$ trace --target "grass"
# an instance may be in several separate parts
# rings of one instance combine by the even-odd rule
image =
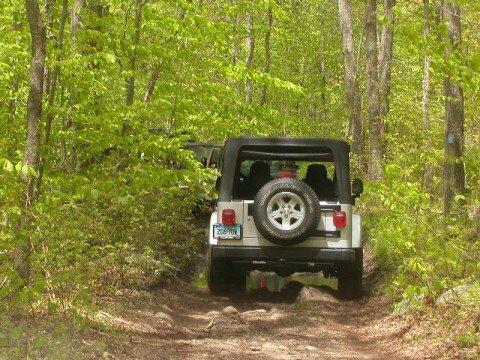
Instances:
[[[6,317],[0,317],[0,327],[2,330],[0,333],[0,359],[35,359],[39,358],[52,359],[64,359],[67,353],[69,359],[82,359],[86,357],[87,353],[101,354],[106,345],[101,343],[91,344],[90,349],[85,349],[85,345],[79,341],[82,330],[82,325],[72,321],[63,320],[51,318],[38,320],[33,320],[28,318],[24,318],[12,320]]]
[[[480,336],[477,330],[473,326],[463,332],[458,333],[453,336],[453,339],[458,346],[463,348],[472,347],[480,344]]]

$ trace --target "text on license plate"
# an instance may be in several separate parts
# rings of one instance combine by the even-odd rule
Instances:
[[[240,224],[237,224],[232,226],[228,226],[221,224],[214,224],[213,227],[213,236],[214,238],[225,239],[241,239],[242,233],[242,229]]]

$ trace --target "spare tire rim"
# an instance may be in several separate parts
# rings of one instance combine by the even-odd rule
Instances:
[[[304,201],[295,193],[286,191],[278,193],[273,196],[268,203],[267,208],[267,216],[272,225],[278,229],[288,231],[296,229],[302,223],[306,213],[306,209]]]

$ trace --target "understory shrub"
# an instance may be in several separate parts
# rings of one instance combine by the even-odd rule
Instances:
[[[443,290],[465,283],[478,285],[480,270],[480,254],[476,231],[475,218],[467,211],[459,211],[448,216],[443,215],[441,201],[425,191],[418,182],[409,181],[401,167],[390,164],[387,168],[384,181],[379,183],[368,183],[366,187],[366,195],[362,200],[361,206],[364,216],[367,237],[383,274],[392,279],[388,284],[390,292],[397,298],[416,300],[421,299],[425,302],[432,302]],[[474,207],[473,196],[462,206],[457,207],[462,209]]]
[[[29,285],[18,290],[19,279],[15,276],[12,265],[15,242],[14,227],[20,213],[16,203],[19,197],[18,175],[3,168],[1,189],[2,199],[2,210],[0,266],[0,299],[9,297],[10,304],[24,305],[29,304],[34,308],[50,310],[67,309],[79,302],[85,302],[95,293],[110,291],[118,287],[142,287],[154,284],[187,269],[193,265],[197,253],[204,240],[193,233],[192,211],[198,198],[207,193],[212,186],[213,173],[194,161],[191,153],[181,149],[180,142],[176,140],[158,142],[159,156],[146,159],[136,155],[118,152],[87,169],[83,174],[65,175],[62,171],[46,174],[39,198],[32,210],[32,220],[27,234],[32,244],[32,275]]]

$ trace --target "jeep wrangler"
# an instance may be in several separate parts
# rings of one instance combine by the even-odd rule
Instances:
[[[283,277],[299,272],[322,272],[325,277],[338,277],[338,294],[347,300],[361,296],[363,256],[360,216],[351,212],[356,199],[363,191],[363,183],[357,178],[350,184],[349,161],[349,146],[345,141],[324,139],[278,138],[234,138],[226,141],[219,164],[221,175],[217,180],[218,200],[216,208],[210,219],[207,271],[208,286],[212,294],[225,294],[230,291],[245,291],[247,273],[253,270],[274,272]]]

